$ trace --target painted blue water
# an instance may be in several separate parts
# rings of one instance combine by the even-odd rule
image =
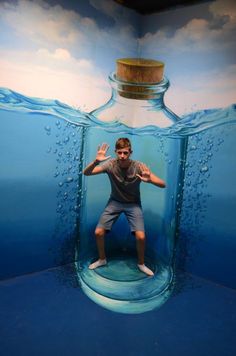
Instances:
[[[164,192],[147,185],[142,185],[142,195],[147,234],[147,257],[150,264],[160,272],[153,283],[164,288],[159,290],[161,297],[148,307],[149,310],[162,304],[167,297],[161,293],[168,290],[166,283],[173,280],[172,261],[176,248],[173,233],[176,227],[167,222],[172,220],[173,206],[180,210],[180,235],[184,237],[180,244],[180,262],[191,269],[196,268],[189,257],[194,250],[191,237],[196,238],[204,231],[204,243],[209,245],[212,238],[211,226],[207,229],[207,223],[214,217],[219,220],[223,217],[227,221],[226,238],[231,250],[235,252],[236,242],[233,238],[235,231],[234,217],[236,192],[234,187],[235,169],[233,165],[235,150],[226,150],[232,154],[223,161],[227,184],[223,184],[224,189],[219,192],[218,186],[212,178],[222,175],[222,156],[227,148],[234,147],[236,112],[234,105],[224,109],[206,110],[190,114],[170,128],[160,129],[154,126],[148,126],[141,128],[130,128],[118,122],[110,124],[101,122],[89,115],[57,101],[41,100],[24,96],[4,88],[0,92],[1,113],[0,130],[1,169],[0,178],[1,199],[0,203],[1,247],[1,254],[0,258],[2,278],[30,272],[73,261],[75,257],[79,257],[78,272],[88,295],[97,302],[99,298],[104,299],[99,303],[103,305],[108,302],[100,290],[99,277],[104,282],[104,278],[116,280],[115,271],[123,271],[123,278],[130,283],[144,277],[136,272],[133,254],[135,243],[124,220],[120,220],[107,242],[111,262],[108,270],[94,272],[92,286],[88,286],[91,277],[87,272],[87,265],[96,255],[93,233],[95,225],[109,194],[109,183],[103,175],[84,179],[81,168],[94,157],[97,145],[101,142],[108,142],[112,148],[117,137],[126,135],[131,138],[134,150],[134,158],[143,161],[162,177],[167,180],[169,188]],[[180,192],[181,202],[174,193],[178,187],[173,187],[170,182],[179,180],[173,174],[184,166],[175,156],[175,150],[187,136],[189,141],[185,169],[185,177]],[[215,198],[229,195],[232,199],[226,203],[227,219],[212,202],[211,195]],[[228,248],[222,242],[222,232],[217,227],[214,236],[218,244],[218,251]],[[142,311],[139,304],[134,307],[132,312]],[[203,257],[201,263],[206,270],[207,266]],[[145,283],[153,287],[147,277]],[[122,300],[122,295],[117,295],[117,300]],[[228,263],[233,264],[230,256]],[[120,261],[131,261],[126,263]]]

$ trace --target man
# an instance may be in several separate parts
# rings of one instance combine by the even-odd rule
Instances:
[[[140,197],[140,182],[151,183],[158,187],[165,188],[165,182],[151,172],[143,163],[130,159],[132,152],[131,144],[129,138],[119,138],[115,145],[116,158],[108,160],[111,156],[106,156],[109,146],[105,143],[98,147],[96,159],[87,166],[83,172],[86,176],[107,173],[109,177],[111,185],[111,194],[109,200],[105,209],[101,216],[95,231],[95,234],[99,257],[97,261],[91,264],[88,268],[93,269],[106,265],[107,262],[105,253],[104,238],[106,232],[111,230],[113,224],[118,218],[121,213],[125,214],[131,229],[131,232],[135,235],[136,241],[138,260],[138,268],[144,273],[149,276],[155,275],[144,263],[145,241],[145,235],[143,215]]]

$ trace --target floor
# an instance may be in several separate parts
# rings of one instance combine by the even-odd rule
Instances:
[[[73,264],[11,279],[0,283],[0,320],[1,356],[46,356],[50,355],[65,356],[69,355],[90,356],[114,356],[122,354],[126,356],[183,356],[188,355],[195,356],[231,356],[236,355],[236,291],[184,273],[178,273],[175,291],[169,300],[159,309],[141,314],[131,315],[112,312],[99,306],[86,297],[78,285]]]

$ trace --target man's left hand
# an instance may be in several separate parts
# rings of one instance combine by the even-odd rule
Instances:
[[[150,182],[151,180],[151,172],[149,168],[143,164],[140,164],[141,175],[137,174],[135,175],[138,177],[144,182]]]

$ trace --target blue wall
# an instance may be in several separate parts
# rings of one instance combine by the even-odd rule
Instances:
[[[236,283],[232,272],[236,266],[234,258],[236,250],[235,201],[235,150],[234,146],[235,126],[235,108],[229,106],[235,103],[235,25],[234,20],[235,2],[214,1],[142,17],[133,11],[106,1],[95,0],[79,3],[72,9],[66,2],[54,1],[37,3],[20,1],[14,4],[0,3],[0,24],[3,35],[0,44],[1,55],[0,64],[1,71],[0,85],[25,95],[21,96],[4,89],[1,93],[0,125],[1,129],[1,163],[0,184],[1,194],[0,211],[1,278],[6,278],[43,269],[74,260],[79,210],[77,206],[79,181],[78,172],[81,168],[81,145],[83,141],[83,125],[78,128],[68,125],[64,118],[73,121],[79,113],[78,108],[89,111],[104,103],[111,93],[107,80],[108,74],[115,69],[115,59],[121,57],[134,57],[138,56],[160,59],[166,63],[165,73],[170,80],[171,86],[166,96],[166,104],[181,117],[189,113],[196,124],[202,119],[207,130],[198,135],[190,134],[179,241],[179,266],[190,272],[234,288]],[[214,119],[216,123],[207,128],[208,110],[214,108],[220,109]],[[57,102],[33,99],[35,97],[58,99],[70,106],[66,107]],[[205,119],[199,118],[198,110],[206,110]]]

